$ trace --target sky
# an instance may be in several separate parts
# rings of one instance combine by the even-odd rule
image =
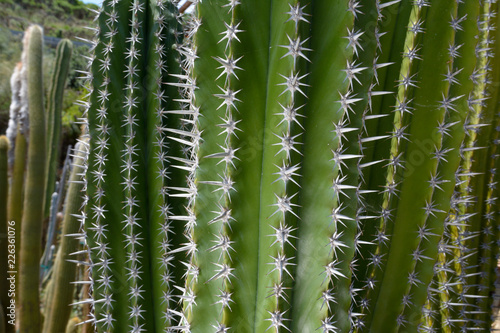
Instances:
[[[101,4],[102,0],[82,0],[83,3],[91,3],[99,5]]]

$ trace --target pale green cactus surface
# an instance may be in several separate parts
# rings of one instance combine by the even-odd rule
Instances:
[[[86,125],[89,138],[85,185],[85,206],[80,216],[91,275],[91,316],[85,319],[102,332],[191,332],[195,333],[256,332],[447,332],[490,331],[495,273],[499,243],[497,174],[499,129],[498,94],[500,62],[493,56],[500,52],[496,29],[499,17],[497,0],[273,0],[197,0],[190,14],[177,14],[177,0],[105,0],[97,16],[96,37],[89,62]]]

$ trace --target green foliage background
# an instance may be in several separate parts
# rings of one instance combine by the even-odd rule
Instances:
[[[75,41],[65,95],[63,111],[63,145],[74,144],[80,132],[79,127],[73,123],[82,114],[83,109],[74,103],[82,97],[81,83],[78,79],[80,71],[85,69],[86,61],[83,56],[88,54],[88,46],[78,42],[77,37],[91,39],[92,33],[84,27],[92,26],[93,14],[89,8],[97,9],[96,5],[84,3],[78,0],[0,0],[0,133],[4,133],[7,127],[11,95],[10,88],[10,77],[16,64],[20,59],[22,47],[22,36],[11,31],[23,31],[31,24],[43,25],[45,37],[68,38]],[[44,50],[44,70],[44,82],[48,83],[52,70],[55,52],[55,47],[46,43]],[[49,89],[46,83],[44,89]]]

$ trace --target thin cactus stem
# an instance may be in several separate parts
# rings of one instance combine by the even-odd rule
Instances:
[[[15,237],[15,244],[19,250],[21,243],[21,225],[23,208],[24,192],[24,186],[26,159],[27,141],[28,132],[27,97],[23,92],[26,88],[26,81],[21,79],[24,70],[22,62],[17,64],[11,79],[11,86],[12,100],[10,109],[11,113],[7,132],[7,136],[11,138],[11,147],[9,153],[9,166],[11,178],[9,189],[8,204],[8,221],[14,221]],[[18,271],[19,263],[16,259],[14,271]],[[18,280],[16,280],[16,287],[18,284]]]
[[[82,143],[78,143],[75,147],[73,162],[73,167],[69,182],[70,182],[66,198],[65,209],[62,231],[62,238],[54,266],[52,287],[51,294],[47,301],[46,306],[43,332],[62,332],[70,316],[71,309],[70,305],[74,297],[74,284],[72,283],[75,279],[78,260],[71,260],[79,248],[79,239],[73,235],[78,234],[81,224],[79,214],[83,201],[83,197],[84,183],[80,180],[85,173],[86,146]]]
[[[19,288],[20,293],[18,312],[19,329],[21,333],[38,332],[41,325],[39,306],[39,290],[38,286],[39,264],[41,253],[41,236],[45,188],[45,167],[46,163],[45,150],[45,117],[43,104],[42,71],[42,51],[43,33],[41,28],[37,26],[32,26],[25,32],[23,62],[26,66],[27,76],[30,129],[24,207],[30,207],[24,211],[22,220],[21,233],[22,242],[20,249]]]
[[[179,13],[181,13],[181,14],[185,12],[193,3],[193,1],[187,0],[179,9]]]
[[[8,202],[8,221],[14,221],[16,233],[15,238],[16,247],[20,249],[22,241],[21,236],[22,217],[23,215],[25,174],[27,147],[26,134],[17,129],[17,134],[15,138],[14,163],[9,191]],[[18,272],[19,260],[16,260],[15,267]],[[16,285],[19,283],[16,280]]]
[[[64,208],[62,204],[66,189],[66,185],[68,170],[70,167],[71,161],[70,156],[73,149],[69,144],[60,179],[58,183],[56,183],[56,192],[52,193],[51,198],[52,198],[51,202],[48,225],[48,229],[46,239],[45,246],[41,260],[41,266],[42,270],[40,275],[40,281],[42,284],[52,266],[52,248],[55,234],[57,231],[57,227],[62,219],[62,215],[60,212]]]
[[[56,53],[47,101],[47,122],[46,120],[47,146],[46,189],[45,217],[48,217],[50,212],[51,198],[55,188],[55,183],[59,158],[61,130],[62,108],[63,98],[70,64],[72,49],[72,42],[64,38],[57,46]]]
[[[1,317],[0,322],[0,331],[4,333],[7,329],[7,325],[8,317],[5,315],[11,311],[7,308],[10,304],[10,299],[8,291],[10,288],[10,281],[7,280],[8,274],[7,272],[14,270],[14,265],[9,265],[14,263],[13,256],[9,250],[9,237],[8,239],[9,232],[12,227],[7,218],[8,179],[8,159],[9,141],[6,136],[0,136],[0,288],[3,292],[0,296]]]
[[[54,240],[54,236],[56,231],[56,223],[57,207],[58,195],[55,191],[51,196],[51,204],[49,207],[50,210],[49,215],[49,220],[46,241],[44,250],[41,259],[40,266],[41,264],[40,277],[40,283],[42,282],[50,269],[49,262],[52,258],[52,253],[51,248],[53,244]]]

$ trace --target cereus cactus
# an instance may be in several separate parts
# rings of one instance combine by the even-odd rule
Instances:
[[[68,74],[72,51],[72,42],[64,38],[57,46],[53,72],[51,79],[47,102],[47,146],[46,189],[44,213],[47,218],[49,214],[51,197],[54,191],[60,153],[62,108],[63,98]]]
[[[173,289],[167,285],[172,269],[166,252],[170,251],[168,219],[171,213],[167,199],[165,187],[167,177],[174,177],[167,170],[166,135],[171,135],[164,127],[177,128],[176,114],[168,115],[169,110],[176,110],[177,87],[166,87],[164,82],[178,82],[176,78],[167,75],[167,68],[171,75],[179,71],[178,54],[173,48],[177,37],[181,37],[174,11],[174,5],[169,2],[129,1],[104,3],[99,17],[100,29],[90,76],[92,80],[88,115],[89,135],[91,139],[88,160],[87,185],[87,211],[83,215],[92,265],[94,322],[102,330],[126,331],[132,329],[154,332],[165,325],[164,313],[176,302],[168,298]],[[178,273],[177,279],[181,279],[182,273]],[[122,316],[125,320],[115,321]]]
[[[14,221],[16,228],[15,242],[18,247],[20,246],[20,230],[23,208],[23,198],[24,180],[26,161],[27,139],[29,128],[29,122],[28,109],[26,72],[21,61],[16,66],[11,78],[11,91],[12,97],[11,99],[9,125],[6,134],[10,141],[11,145],[9,152],[9,167],[11,179],[9,184],[8,207],[8,221]],[[15,266],[17,271],[18,265],[18,261],[16,260]]]
[[[203,0],[184,20],[184,33],[179,33],[174,1],[105,1],[98,15],[99,26],[89,73],[90,89],[87,114],[89,142],[86,209],[82,212],[91,272],[93,313],[89,319],[100,332],[317,332],[451,332],[489,326],[487,294],[492,287],[494,261],[498,252],[496,216],[497,108],[498,64],[493,59],[497,1],[398,0],[394,1],[317,0],[287,1]]]
[[[86,172],[83,166],[87,153],[85,143],[78,143],[75,148],[73,163],[73,167],[70,178],[70,183],[67,194],[65,204],[64,218],[62,224],[62,238],[54,266],[52,276],[52,285],[46,303],[45,316],[43,332],[64,332],[70,318],[71,307],[67,305],[73,302],[74,296],[74,282],[76,274],[77,264],[79,262],[73,259],[74,253],[78,253],[80,242],[79,236],[80,224],[78,217],[83,201],[83,186],[82,175]]]
[[[45,187],[45,117],[43,104],[42,63],[43,31],[39,26],[31,26],[25,33],[24,41],[23,62],[26,66],[27,84],[27,92],[30,127],[27,166],[24,197],[24,209],[22,218],[21,235],[22,241],[19,253],[19,291],[17,319],[20,325],[18,330],[23,333],[39,331],[41,323],[39,305],[39,287],[38,283],[39,269],[39,262],[41,254],[41,236]]]
[[[7,280],[9,268],[9,261],[12,257],[9,258],[8,235],[7,204],[8,182],[8,167],[7,158],[9,146],[9,142],[6,136],[0,136],[0,257],[1,255],[0,264],[0,270],[1,286],[4,294],[0,296],[0,332],[7,332],[7,318],[5,314],[9,313],[8,307],[10,302],[7,290],[9,290],[9,280]]]

